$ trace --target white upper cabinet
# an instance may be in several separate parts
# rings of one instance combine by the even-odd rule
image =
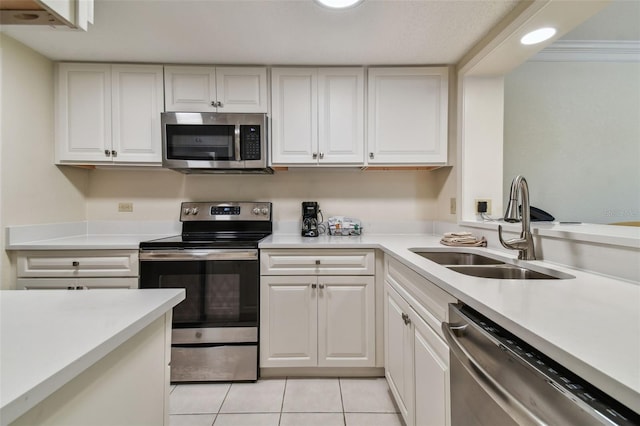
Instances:
[[[370,165],[390,165],[399,164],[408,165],[443,164],[447,162],[448,90],[448,67],[390,67],[388,68],[369,68],[368,73],[368,146],[367,161]]]
[[[162,67],[151,65],[123,65],[59,63],[56,93],[56,164],[67,164],[161,163],[161,155],[160,114],[163,110]]]
[[[160,66],[146,65],[112,65],[112,87],[114,88],[112,98],[112,149],[117,153],[113,160],[119,162],[161,162],[161,131],[160,116],[163,109],[163,99],[162,70]]]
[[[56,101],[57,105],[56,112],[56,163],[73,162],[111,162],[111,69],[109,64],[80,64],[64,63],[58,65],[58,72]]]
[[[165,106],[167,111],[219,112],[242,113],[267,113],[267,72],[265,67],[213,67],[191,66],[166,66],[164,70],[165,74]]]
[[[364,161],[364,72],[362,68],[272,68],[272,164],[288,166],[303,165],[361,165]]]

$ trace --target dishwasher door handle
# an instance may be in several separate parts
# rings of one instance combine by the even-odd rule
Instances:
[[[451,325],[443,322],[442,327],[445,337],[449,344],[451,351],[474,380],[500,407],[520,425],[530,425],[541,426],[546,424],[505,389],[487,372],[461,344],[456,334],[463,335],[467,325],[459,326]]]

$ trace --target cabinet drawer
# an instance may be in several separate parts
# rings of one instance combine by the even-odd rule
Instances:
[[[111,251],[39,251],[19,252],[17,259],[17,277],[138,277],[138,252],[133,250],[119,251],[113,250]]]
[[[130,278],[18,278],[16,284],[17,290],[42,290],[46,289],[57,290],[65,289],[68,290],[91,289],[119,289],[138,288],[138,278],[128,277]]]
[[[373,275],[375,271],[375,256],[373,250],[307,250],[284,249],[280,250],[261,250],[261,275]]]
[[[395,287],[410,304],[415,311],[442,337],[441,323],[448,320],[448,304],[457,302],[457,299],[403,264],[394,259],[387,256],[385,262],[385,280]]]

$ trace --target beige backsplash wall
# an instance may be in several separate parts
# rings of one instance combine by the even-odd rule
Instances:
[[[340,215],[351,216],[361,219],[364,223],[401,221],[405,222],[435,220],[439,180],[433,172],[423,171],[370,171],[348,170],[303,170],[279,172],[273,175],[185,175],[171,171],[128,171],[103,169],[90,172],[89,195],[87,199],[87,220],[153,220],[164,221],[177,220],[181,201],[209,201],[218,200],[247,201],[270,201],[274,202],[273,217],[276,222],[299,221],[302,201],[318,201],[325,217]],[[133,213],[118,213],[118,202],[133,202]]]

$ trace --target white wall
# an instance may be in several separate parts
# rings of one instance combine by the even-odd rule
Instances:
[[[524,174],[529,184],[532,204],[550,212],[557,220],[602,223],[640,220],[640,62],[527,62],[505,77],[504,180],[506,198],[511,180],[517,174]]]
[[[272,201],[274,205],[274,222],[297,222],[301,216],[301,201],[318,201],[326,219],[330,216],[341,215],[356,217],[367,223],[394,221],[405,222],[433,220],[435,215],[438,189],[434,172],[418,171],[302,170],[298,171],[277,172],[273,175],[185,175],[171,171],[129,171],[100,169],[90,172],[90,188],[87,203],[87,220],[178,220],[180,201],[208,201],[223,200],[244,201]],[[117,212],[118,202],[133,202],[133,213],[121,213]]]
[[[53,164],[54,119],[53,80],[53,66],[51,61],[11,38],[0,34],[2,92],[1,103],[0,211],[0,224],[3,230],[6,225],[34,224],[85,220],[85,207],[84,198],[87,187],[88,171],[79,169],[60,169]],[[10,288],[14,273],[8,253],[3,250],[0,288]],[[4,248],[4,231],[2,237]]]

